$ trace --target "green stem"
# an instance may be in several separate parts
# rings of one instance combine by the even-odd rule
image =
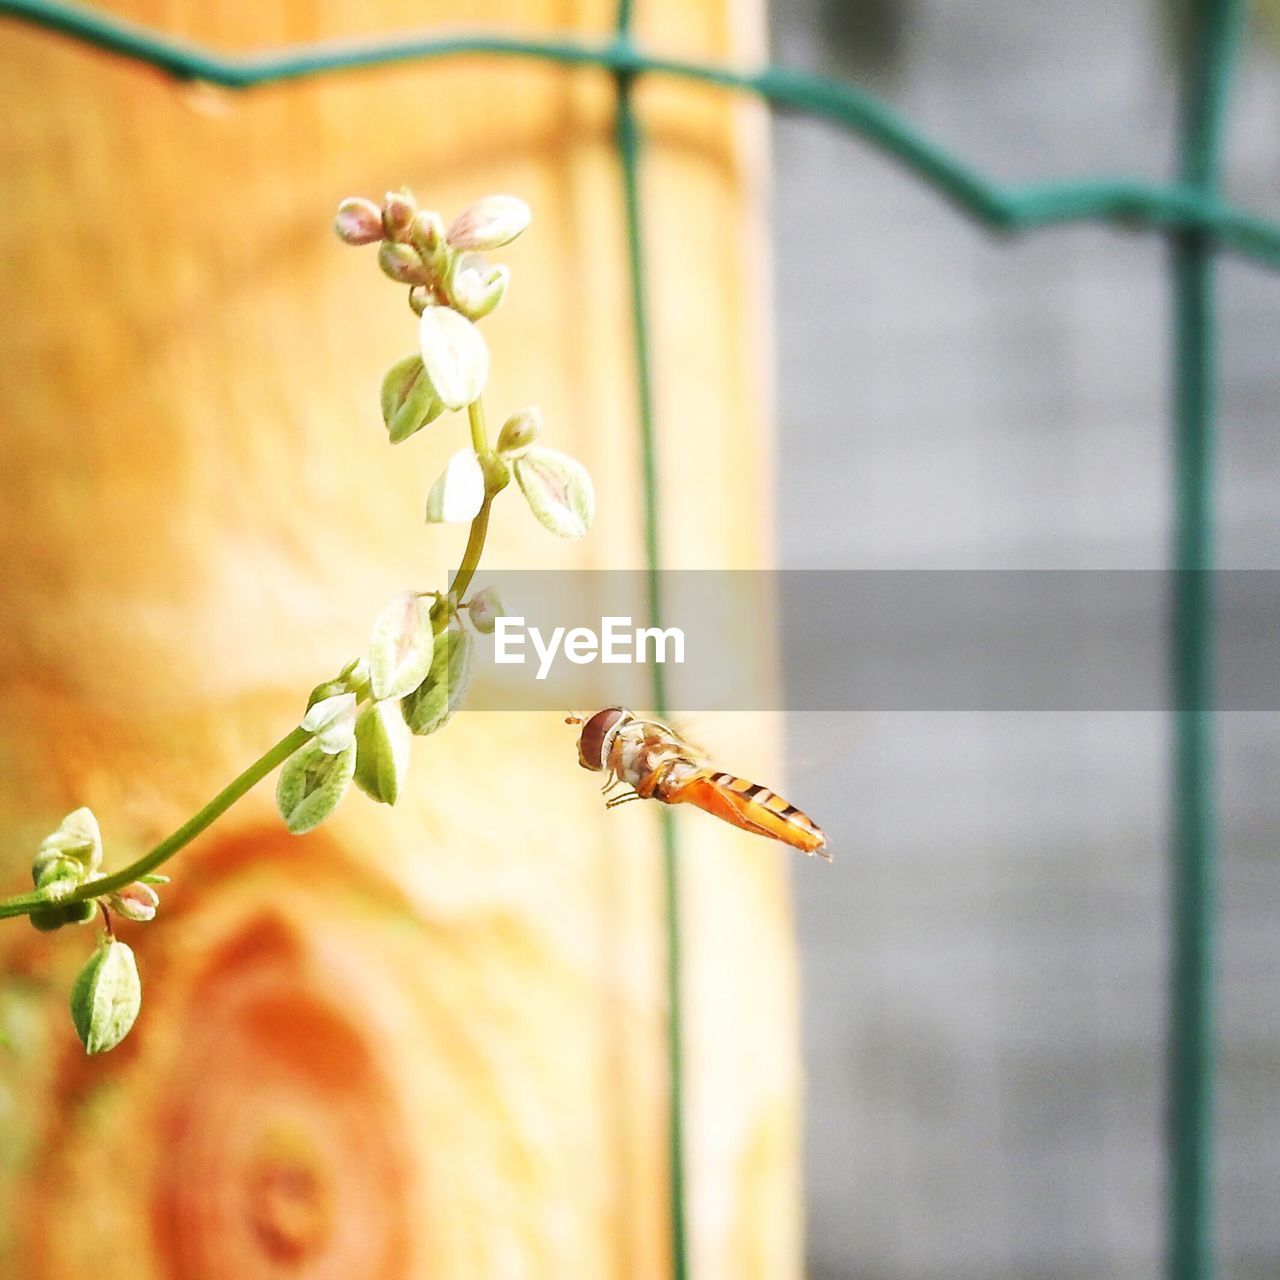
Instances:
[[[488,442],[485,417],[482,400],[478,398],[467,406],[473,447],[478,457],[483,460],[490,452]]]
[[[433,612],[434,627],[438,635],[447,627],[450,615],[462,600],[474,577],[482,556],[487,536],[491,506],[499,488],[493,485],[486,462],[491,456],[482,401],[478,399],[467,405],[473,449],[485,470],[485,494],[481,508],[473,520],[461,564],[450,588],[452,607]]]
[[[99,897],[114,891],[155,870],[197,837],[251,789],[310,739],[313,735],[300,727],[294,729],[248,767],[201,809],[168,837],[134,862],[117,872],[82,884],[71,894],[55,899],[42,890],[0,900],[0,918],[15,917],[55,904],[60,905]]]

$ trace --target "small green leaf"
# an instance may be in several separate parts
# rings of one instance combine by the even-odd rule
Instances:
[[[487,381],[490,359],[487,345],[478,328],[459,312],[444,306],[430,306],[425,309],[419,321],[419,335],[422,361],[436,395],[445,407],[452,410],[463,408],[479,397]]]
[[[369,655],[370,682],[374,698],[379,701],[402,697],[419,685],[431,666],[434,642],[430,600],[413,592],[405,592],[396,596],[379,614],[372,628]]]
[[[426,521],[433,523],[467,523],[476,517],[483,503],[485,491],[484,474],[476,454],[470,449],[463,449],[453,455],[429,492],[426,507]]]
[[[375,801],[395,805],[408,770],[411,735],[398,700],[392,699],[373,703],[364,708],[357,722],[355,731],[357,758],[354,778],[357,785]]]
[[[413,733],[420,736],[430,734],[441,728],[455,713],[464,697],[471,679],[474,642],[470,634],[458,627],[451,627],[436,639],[436,648],[430,670],[424,682],[403,700],[404,717]]]
[[[444,410],[444,405],[439,399],[426,373],[421,357],[415,354],[400,361],[389,369],[384,377],[381,390],[381,409],[391,443],[399,443],[436,419]]]
[[[112,1050],[128,1035],[140,1010],[142,995],[140,979],[132,950],[125,943],[106,937],[78,975],[72,988],[70,1002],[73,1024],[88,1054],[96,1054]]]
[[[281,770],[276,793],[277,807],[289,831],[296,836],[308,832],[325,820],[338,806],[351,783],[356,761],[356,748],[354,742],[337,754],[326,754],[315,739],[305,744],[286,761]]]
[[[542,525],[557,536],[576,539],[586,533],[593,519],[595,503],[594,490],[589,474],[579,462],[565,454],[535,444],[513,462],[516,478],[532,512]]]

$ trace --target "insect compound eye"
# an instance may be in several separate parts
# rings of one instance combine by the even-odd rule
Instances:
[[[605,769],[604,750],[605,739],[623,715],[623,710],[619,707],[610,707],[596,713],[584,723],[578,743],[580,764],[585,768],[593,770]]]

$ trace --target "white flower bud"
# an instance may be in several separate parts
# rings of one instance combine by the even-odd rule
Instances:
[[[420,256],[412,246],[387,240],[380,245],[378,256],[379,266],[385,275],[398,283],[410,285],[422,285],[428,282],[429,274]]]
[[[453,455],[429,492],[426,507],[426,520],[432,523],[465,523],[475,518],[483,503],[485,488],[484,475],[476,454],[470,448],[459,451]]]
[[[477,321],[491,313],[502,301],[508,288],[510,272],[504,265],[491,268],[469,264],[464,259],[450,279],[450,294],[457,309],[473,321]]]
[[[386,193],[381,215],[382,226],[388,239],[400,242],[408,242],[411,237],[417,213],[417,206],[413,196],[407,191]]]
[[[340,202],[335,220],[335,230],[340,239],[350,245],[362,245],[382,241],[384,233],[382,214],[377,205],[368,199],[353,197]]]
[[[532,512],[543,526],[560,537],[577,538],[586,534],[594,515],[594,490],[589,474],[579,462],[563,453],[535,445],[514,461],[513,465],[518,483]]]
[[[334,756],[345,750],[353,740],[357,701],[354,694],[348,692],[322,699],[311,706],[300,723],[300,727],[314,735],[314,742],[323,753]]]
[[[447,240],[453,249],[483,251],[497,248],[515,240],[531,223],[531,211],[524,201],[510,195],[492,195],[477,201],[458,215],[448,229]]]
[[[490,361],[488,347],[478,329],[463,315],[449,307],[431,306],[424,311],[418,324],[422,360],[435,394],[446,408],[454,410],[464,407],[479,398],[487,381]]]
[[[496,589],[489,587],[474,594],[468,604],[468,612],[473,626],[480,634],[491,634],[495,631],[497,618],[504,615],[505,610]]]
[[[144,922],[154,919],[159,905],[159,896],[151,886],[143,881],[135,881],[119,889],[108,898],[108,906],[123,918],[137,922]]]
[[[404,592],[394,598],[379,614],[372,628],[369,655],[370,680],[373,697],[379,701],[403,696],[420,684],[429,669],[432,659],[434,640],[431,616],[431,601],[413,592]]]
[[[99,868],[103,855],[100,831],[96,818],[90,809],[82,807],[65,816],[57,830],[43,839],[33,864],[33,877],[39,882],[47,864],[54,858],[68,858],[79,862],[85,875]]]
[[[87,1053],[92,1055],[111,1050],[125,1038],[134,1024],[141,1005],[142,991],[133,951],[125,943],[106,937],[78,975],[72,988],[70,1002],[72,1020],[78,1035]]]

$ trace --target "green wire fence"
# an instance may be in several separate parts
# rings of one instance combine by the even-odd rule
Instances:
[[[239,89],[308,76],[462,55],[527,58],[605,68],[614,76],[617,100],[616,134],[626,213],[651,624],[662,625],[660,527],[640,199],[642,132],[631,100],[636,77],[663,74],[757,95],[779,106],[835,123],[894,158],[970,216],[996,231],[1017,232],[1067,222],[1099,222],[1159,232],[1170,240],[1173,312],[1175,568],[1169,652],[1176,733],[1171,780],[1173,815],[1167,1163],[1167,1274],[1170,1280],[1208,1280],[1213,1274],[1215,844],[1213,718],[1213,494],[1216,387],[1214,260],[1219,250],[1232,251],[1269,267],[1280,267],[1280,223],[1235,208],[1219,195],[1219,169],[1229,84],[1244,24],[1244,0],[1192,0],[1183,75],[1178,178],[1165,186],[1123,177],[1014,187],[997,185],[921,134],[880,101],[847,84],[777,66],[746,70],[656,56],[632,41],[633,0],[619,0],[614,34],[607,42],[485,34],[440,36],[431,33],[353,44],[312,44],[249,57],[228,57],[95,12],[47,0],[0,0],[0,14],[159,69],[174,77]],[[684,1176],[679,904],[675,831],[664,811],[662,833],[669,1002],[671,1264],[676,1280],[689,1277]],[[653,709],[666,712],[662,666],[654,665]]]

